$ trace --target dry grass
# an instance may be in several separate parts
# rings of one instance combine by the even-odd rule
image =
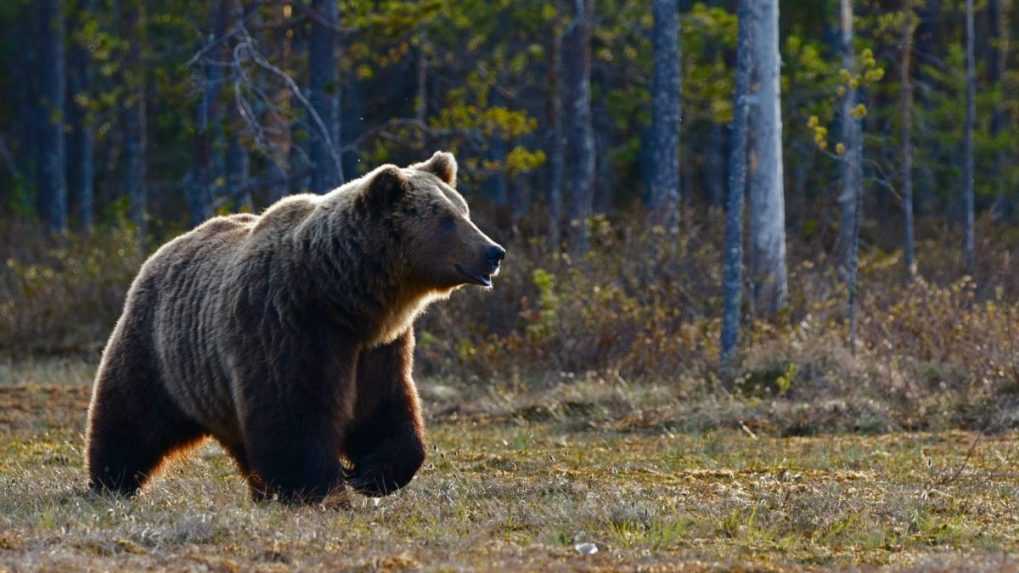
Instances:
[[[739,399],[683,407],[670,388],[589,380],[572,381],[541,390],[507,388],[474,392],[468,387],[424,384],[430,419],[430,460],[407,490],[377,503],[356,496],[351,511],[252,504],[226,455],[211,443],[171,466],[137,499],[126,501],[85,495],[81,453],[89,368],[86,362],[5,364],[0,377],[0,571],[54,570],[319,571],[352,570],[757,570],[880,567],[915,570],[1019,570],[1019,448],[1013,434],[983,435],[961,432],[783,437],[764,426],[739,423],[755,406]],[[589,541],[599,548],[595,555],[581,555],[574,546]],[[700,407],[700,422],[681,425],[681,417],[695,418]]]

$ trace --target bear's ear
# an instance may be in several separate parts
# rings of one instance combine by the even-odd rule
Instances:
[[[408,181],[399,167],[392,165],[385,165],[378,169],[369,181],[365,197],[370,208],[374,211],[381,211],[396,203],[406,191]]]
[[[458,166],[454,157],[451,153],[443,151],[436,151],[428,161],[412,165],[411,167],[431,173],[435,175],[452,187],[456,187],[456,179]]]

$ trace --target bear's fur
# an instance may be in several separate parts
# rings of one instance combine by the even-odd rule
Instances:
[[[424,460],[423,426],[412,371],[414,318],[430,303],[469,283],[490,286],[505,251],[472,224],[466,202],[456,190],[456,163],[451,154],[439,152],[426,162],[403,168],[387,164],[325,195],[297,195],[280,200],[261,215],[218,216],[163,246],[147,260],[130,288],[122,314],[105,349],[94,386],[87,427],[87,461],[92,489],[133,495],[168,456],[212,435],[237,462],[256,499],[272,497],[293,501],[317,501],[346,484],[367,495],[386,495],[408,483]]]

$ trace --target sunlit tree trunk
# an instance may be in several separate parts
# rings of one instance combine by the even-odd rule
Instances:
[[[342,163],[339,152],[340,147],[339,102],[340,93],[338,81],[336,52],[339,21],[338,4],[336,0],[312,0],[313,15],[308,46],[309,59],[310,95],[309,100],[318,116],[309,118],[308,127],[311,137],[310,154],[313,165],[311,179],[311,190],[316,193],[324,193],[343,183]]]
[[[571,226],[571,250],[577,255],[586,253],[589,245],[587,224],[593,209],[596,152],[591,113],[590,75],[591,69],[591,34],[593,19],[593,0],[574,0],[574,21],[570,35],[570,46],[566,68],[569,72],[570,88],[569,92],[570,140],[576,164],[574,181],[571,186],[569,218]]]
[[[653,160],[651,180],[651,223],[663,226],[672,233],[678,232],[680,196],[679,157],[680,99],[680,77],[678,4],[676,0],[653,0],[654,29],[653,36],[654,69],[652,83],[652,154]]]
[[[846,279],[848,294],[848,307],[847,311],[850,327],[849,341],[851,350],[855,352],[857,321],[857,287],[859,232],[862,215],[862,141],[860,120],[855,111],[857,104],[857,90],[852,84],[845,86],[846,90],[841,109],[842,138],[845,149],[842,159],[842,190],[839,199],[841,209],[840,246],[842,250],[843,271]],[[841,45],[844,69],[853,74],[856,70],[853,43],[853,30],[854,18],[852,0],[841,0]]]
[[[857,105],[857,89],[852,85],[846,85],[840,113],[841,139],[844,149],[841,160],[842,188],[838,198],[841,214],[841,221],[839,231],[839,245],[841,263],[845,271],[849,269],[851,257],[855,257],[853,250],[856,221],[857,194],[862,192],[862,155],[859,118],[854,116],[854,111]],[[854,33],[853,29],[854,21],[852,0],[841,0],[841,39],[842,67],[850,73],[855,73],[856,69],[854,49],[853,45]]]
[[[757,84],[751,118],[753,168],[751,174],[749,203],[750,219],[750,272],[754,310],[772,316],[785,305],[787,294],[784,185],[782,145],[781,86],[779,44],[779,13],[778,0],[757,0],[751,12],[755,29],[751,38]]]
[[[721,364],[724,370],[730,367],[739,343],[743,284],[743,195],[746,185],[748,128],[750,108],[750,86],[753,63],[751,4],[755,0],[740,0],[739,7],[737,62],[733,100],[733,118],[729,167],[729,189],[726,199],[726,215],[723,288],[724,304],[723,324],[721,334]]]
[[[904,261],[907,274],[910,278],[916,275],[917,269],[915,253],[913,199],[913,143],[912,139],[913,111],[912,54],[914,34],[917,20],[912,8],[913,0],[906,0],[905,20],[903,30],[900,60],[901,120],[901,180],[904,233]]]
[[[66,118],[65,109],[65,57],[63,8],[60,0],[41,0],[38,5],[42,27],[42,36],[39,40],[41,46],[38,72],[41,76],[41,99],[39,103],[44,113],[42,120],[39,179],[38,188],[45,211],[41,213],[49,231],[58,233],[67,230],[67,195],[64,123]]]
[[[966,51],[966,108],[964,128],[963,186],[964,212],[964,233],[963,256],[967,273],[971,275],[975,271],[974,206],[974,153],[975,85],[974,26],[973,0],[966,0],[965,7]]]

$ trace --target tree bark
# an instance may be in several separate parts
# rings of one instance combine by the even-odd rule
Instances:
[[[298,192],[305,192],[306,186],[289,178],[288,172],[300,172],[304,165],[292,165],[293,132],[292,125],[292,95],[289,87],[278,82],[273,84],[275,91],[272,97],[272,107],[267,111],[265,120],[270,152],[268,169],[272,174],[266,179],[270,182],[269,189],[269,202],[274,202],[290,194],[291,183],[295,185]],[[265,26],[267,43],[278,47],[276,66],[290,74],[292,52],[300,50],[294,46],[303,40],[301,30],[294,29],[291,36],[288,15],[280,5],[274,3],[268,7],[269,13]]]
[[[788,292],[786,262],[784,186],[782,148],[781,85],[778,24],[779,20],[778,0],[758,0],[753,7],[754,32],[752,37],[757,85],[751,122],[753,137],[752,155],[754,159],[750,185],[750,243],[751,281],[754,309],[766,315],[775,315],[785,304]]]
[[[724,310],[720,344],[721,352],[720,360],[723,370],[730,369],[740,339],[743,277],[743,193],[746,186],[748,129],[750,106],[750,87],[753,61],[751,17],[751,3],[755,0],[739,0],[737,63],[733,101],[733,122],[732,126],[729,165],[729,182],[726,200],[726,214],[723,293],[724,299]]]
[[[126,47],[122,62],[125,91],[121,112],[124,148],[123,157],[125,168],[124,188],[129,200],[129,217],[135,227],[140,247],[144,241],[146,230],[146,204],[147,196],[145,183],[146,169],[146,104],[145,71],[141,56],[145,44],[144,25],[144,0],[120,0],[120,15]]]
[[[966,108],[964,128],[964,147],[963,168],[964,186],[963,190],[964,208],[964,234],[963,255],[966,271],[971,277],[975,269],[974,202],[974,136],[975,110],[975,86],[974,25],[973,0],[966,0],[965,7],[966,53]]]
[[[218,43],[225,30],[225,21],[229,7],[229,0],[221,0],[210,15],[210,31],[206,36],[206,40],[201,48],[205,53],[199,64],[198,77],[200,97],[196,111],[194,144],[193,148],[194,176],[188,192],[189,207],[191,226],[197,226],[212,216],[213,186],[216,179],[213,156],[215,152],[214,134],[218,131],[222,119],[218,100],[220,88],[221,76],[217,62],[222,59],[223,49]]]
[[[549,128],[547,145],[548,167],[547,199],[548,219],[548,242],[551,249],[557,253],[561,247],[562,193],[565,142],[562,115],[562,93],[560,79],[562,75],[562,34],[558,19],[554,24],[550,36],[546,76],[547,83],[546,102],[546,115]]]
[[[856,228],[857,204],[857,194],[862,192],[862,154],[860,132],[860,120],[853,115],[857,104],[857,88],[847,83],[841,107],[841,139],[845,149],[841,160],[842,182],[842,189],[838,198],[841,214],[839,233],[840,260],[845,273],[851,266],[850,258],[856,255],[852,253],[855,240],[853,234]],[[854,21],[852,0],[841,0],[841,47],[843,68],[851,74],[856,74],[855,54],[853,45],[854,33],[853,29]]]
[[[912,0],[906,0],[906,4],[899,69],[900,73],[901,105],[901,174],[902,202],[904,221],[904,262],[908,278],[914,277],[918,271],[915,259],[914,219],[913,204],[913,143],[912,139],[913,109],[912,58],[913,41],[917,20],[912,8]]]
[[[991,87],[999,93],[991,121],[991,134],[993,139],[997,140],[1001,133],[1009,128],[1009,115],[1004,102],[1005,78],[1008,71],[1008,55],[1010,47],[1010,19],[1012,0],[989,0],[988,7],[993,41],[990,52],[991,61],[989,66]],[[993,213],[996,218],[1008,218],[1012,210],[1008,195],[1009,188],[1007,174],[1009,157],[1005,150],[999,147],[996,158],[996,196],[994,204]]]
[[[678,3],[674,0],[653,0],[653,43],[654,65],[652,84],[652,161],[650,223],[664,227],[671,233],[678,233],[680,197],[679,170],[680,88],[681,90]]]
[[[312,0],[313,15],[308,45],[310,86],[309,100],[319,119],[311,117],[308,123],[311,136],[310,155],[313,166],[310,189],[315,193],[329,192],[343,183],[342,165],[339,149],[340,136],[339,89],[337,74],[336,40],[339,23],[338,4],[336,0]]]
[[[93,68],[88,49],[81,42],[80,38],[72,43],[70,59],[68,104],[71,116],[73,143],[70,147],[71,152],[69,162],[69,193],[73,198],[75,217],[78,229],[86,235],[92,232],[94,220],[94,178],[95,174],[94,153],[94,128],[90,110],[80,102],[92,99]],[[94,8],[94,1],[86,0],[79,4],[77,11],[80,25],[82,16],[89,14]]]
[[[725,126],[713,122],[709,128],[707,156],[705,157],[704,176],[704,182],[707,198],[712,207],[724,207],[726,200],[726,139]]]
[[[582,255],[587,252],[589,244],[588,221],[592,213],[594,194],[594,184],[596,155],[591,112],[590,82],[591,64],[591,36],[593,20],[593,0],[574,0],[575,18],[570,36],[569,63],[570,98],[569,107],[571,134],[571,144],[576,162],[575,183],[572,187],[569,216],[571,228],[571,250],[574,255]]]
[[[41,132],[42,136],[38,187],[45,211],[42,215],[50,232],[59,233],[67,230],[67,198],[65,142],[64,132],[66,86],[65,74],[64,17],[60,0],[41,0],[38,5],[43,32],[41,42],[39,74],[41,74],[41,97],[40,106],[44,113]]]
[[[857,289],[859,233],[862,216],[863,193],[862,184],[862,142],[860,120],[854,116],[854,110],[857,104],[857,89],[850,83],[846,88],[842,111],[842,127],[843,143],[846,147],[843,157],[843,189],[839,198],[842,214],[840,233],[840,244],[843,249],[843,268],[846,279],[848,292],[847,313],[850,327],[849,344],[851,352],[855,354],[855,347],[857,327]],[[855,57],[853,43],[853,30],[854,18],[852,0],[841,0],[841,35],[843,58],[843,67],[851,74],[856,74]]]

